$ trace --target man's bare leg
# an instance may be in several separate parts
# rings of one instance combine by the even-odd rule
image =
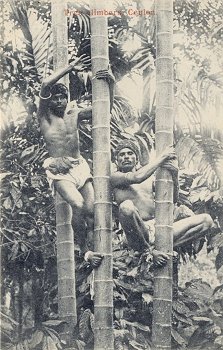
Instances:
[[[93,187],[91,181],[87,181],[84,185],[80,190],[80,192],[84,200],[84,204],[83,209],[85,219],[87,226],[87,238],[88,242],[87,243],[88,247],[90,250],[94,250],[93,238],[94,222],[94,215],[93,211],[94,199],[94,192]]]
[[[84,202],[83,207],[84,213],[87,218],[89,218],[93,219],[94,211],[93,213],[94,203],[94,191],[92,183],[89,179],[79,191],[82,196]],[[91,224],[92,222],[92,228],[93,226],[93,221],[90,221]]]
[[[77,235],[77,242],[81,248],[84,246],[86,242],[86,230],[85,223],[83,215],[84,200],[82,196],[74,184],[68,181],[64,180],[58,180],[60,181],[55,181],[55,187],[59,194],[71,205],[73,214],[72,217],[72,226],[76,235]]]
[[[178,221],[173,224],[173,230],[174,248],[179,246],[187,242],[191,242],[193,240],[201,238],[207,230],[213,227],[213,221],[210,215],[208,214],[198,214]]]
[[[126,200],[120,204],[119,209],[119,219],[123,229],[124,229],[128,243],[129,247],[136,251],[142,252],[144,250],[151,248],[148,229],[139,214],[137,209],[131,200]],[[156,266],[162,266],[166,264],[167,260],[169,260],[169,256],[163,252],[159,251],[155,249],[152,249],[153,260]]]
[[[55,181],[55,187],[58,192],[71,206],[77,212],[82,211],[84,206],[84,200],[81,194],[77,189],[75,185],[69,181],[65,180],[57,180],[59,181]]]
[[[89,179],[80,190],[81,195],[83,196],[84,202],[84,215],[87,225],[87,232],[86,243],[88,260],[94,268],[99,266],[103,257],[103,255],[97,252],[94,252],[94,214],[93,210],[94,206],[94,191],[92,183]]]
[[[119,219],[122,227],[125,233],[128,243],[129,247],[130,247],[136,251],[141,251],[145,249],[150,247],[149,240],[149,235],[148,230],[138,212],[137,208],[136,208],[131,200],[127,200],[123,202],[122,202],[119,207]]]
[[[70,204],[72,208],[73,214],[72,222],[74,229],[78,235],[77,240],[83,253],[86,253],[89,249],[89,245],[93,248],[93,210],[94,194],[93,187],[90,181],[87,181],[83,187],[79,191],[74,184],[68,181],[64,180],[60,180],[55,182],[55,187],[59,194]],[[100,264],[103,257],[102,255],[96,252],[90,251],[88,255],[88,259],[93,267],[98,267]],[[88,224],[86,228],[85,222]]]
[[[86,227],[84,217],[84,201],[83,197],[74,184],[69,181],[63,180],[58,180],[60,181],[55,181],[55,187],[59,194],[71,205],[73,214],[72,219],[72,226],[76,235],[77,235],[77,242],[81,248],[85,253],[86,250],[85,246],[86,244],[86,240],[87,236],[86,231]]]

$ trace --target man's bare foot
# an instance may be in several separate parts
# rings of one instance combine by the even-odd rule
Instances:
[[[97,252],[89,251],[85,254],[85,255],[84,259],[89,262],[92,267],[95,268],[99,267],[104,256],[103,255],[103,254]]]

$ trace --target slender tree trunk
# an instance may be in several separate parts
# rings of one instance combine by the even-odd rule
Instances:
[[[74,246],[74,236],[71,224],[72,216],[72,210],[69,204],[57,193],[56,200],[56,215],[57,237],[57,258],[58,280],[58,307],[59,317],[67,322],[62,338],[66,341],[68,345],[71,345],[73,330],[77,322],[76,303],[75,269]],[[68,62],[68,40],[67,19],[64,12],[65,8],[65,2],[58,0],[52,0],[52,20],[53,46],[54,70],[65,66]],[[68,76],[63,78],[63,83],[68,86]]]
[[[38,271],[36,267],[37,263],[36,261],[35,266],[32,267],[32,306],[34,322],[35,326],[37,327],[41,325],[43,317],[43,309],[44,291],[42,284],[43,278],[41,278],[42,276],[42,271]]]
[[[18,287],[19,287],[18,294],[18,320],[19,324],[18,329],[19,337],[20,339],[22,335],[23,325],[23,318],[24,300],[24,265],[23,261],[19,261],[17,265],[17,269]]]
[[[220,92],[218,93],[216,93],[215,100],[216,118],[216,122],[214,127],[215,129],[214,137],[222,142],[223,142],[223,134],[221,128],[221,127],[218,128],[217,126],[221,126],[222,124],[221,119],[222,121],[221,108],[221,96]]]
[[[173,55],[172,50],[173,42],[173,5],[172,0],[156,0],[156,36],[157,40],[156,45],[156,75],[157,91],[156,114],[156,149],[158,154],[169,145],[173,145]],[[165,267],[155,270],[154,284],[153,321],[152,335],[153,345],[154,349],[171,349],[171,322],[172,300],[172,258]],[[156,175],[156,209],[155,213],[156,221],[156,239],[155,243],[156,249],[164,251],[172,254],[173,250],[173,186],[171,174],[167,170],[159,169]]]
[[[93,79],[92,88],[93,98],[92,102],[93,110],[93,164],[95,197],[94,208],[94,246],[95,250],[104,254],[104,258],[100,267],[95,270],[94,289],[94,314],[95,318],[94,337],[94,348],[97,350],[104,349],[108,350],[114,348],[113,333],[113,287],[112,264],[112,206],[110,192],[110,183],[109,179],[110,175],[110,114],[109,91],[107,83],[102,80]],[[97,71],[108,68],[108,41],[107,16],[91,16],[91,49],[92,71],[94,77]],[[91,1],[92,9],[102,9],[107,6],[100,0]]]

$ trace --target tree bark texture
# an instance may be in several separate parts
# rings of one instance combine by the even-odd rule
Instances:
[[[65,327],[64,332],[61,336],[67,343],[69,345],[71,344],[72,334],[77,321],[76,302],[75,268],[74,245],[74,235],[71,223],[72,217],[72,210],[69,204],[57,193],[56,196],[56,217],[57,239],[57,259],[58,281],[58,310],[60,319],[61,319],[67,322],[67,326]],[[68,38],[67,19],[64,12],[65,8],[65,3],[60,0],[52,0],[52,22],[53,44],[53,50],[54,70],[65,66],[68,64]],[[69,76],[68,75],[63,78],[63,83],[68,87]]]
[[[114,348],[113,331],[113,287],[112,264],[112,205],[110,191],[110,168],[111,164],[110,155],[110,109],[109,88],[107,82],[93,78],[92,85],[93,129],[93,172],[95,196],[94,209],[94,249],[104,255],[102,262],[99,268],[95,270],[94,287],[94,315],[95,319],[94,336],[94,350],[104,349],[108,350]],[[97,71],[108,68],[109,59],[108,56],[108,41],[107,16],[91,16],[91,49],[92,73],[94,78]],[[92,9],[101,9],[107,5],[100,0],[91,2]]]
[[[173,5],[172,0],[155,0],[156,8],[155,12],[156,18],[156,87],[157,94],[156,97],[156,148],[158,155],[168,146],[173,144],[173,51]],[[171,349],[171,324],[172,302],[172,257],[163,268],[156,269],[154,279],[153,323],[152,331],[153,349]],[[166,170],[161,168],[157,171],[156,178],[155,215],[156,221],[156,238],[155,243],[156,249],[172,254],[173,252],[173,186],[171,174]]]

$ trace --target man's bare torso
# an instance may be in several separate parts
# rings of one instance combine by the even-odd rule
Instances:
[[[114,190],[114,193],[115,199],[118,205],[119,205],[126,200],[131,200],[135,206],[138,210],[141,217],[144,221],[146,221],[154,218],[155,212],[153,186],[154,177],[152,176],[139,184],[134,184],[124,187],[120,188],[116,187]]]
[[[46,119],[45,115],[41,119],[40,126],[44,139],[46,143],[46,147],[51,157],[62,157],[67,156],[75,158],[80,158],[79,144],[78,121],[78,109],[72,111],[72,113],[69,111],[65,114],[63,118],[56,116],[50,112]]]

